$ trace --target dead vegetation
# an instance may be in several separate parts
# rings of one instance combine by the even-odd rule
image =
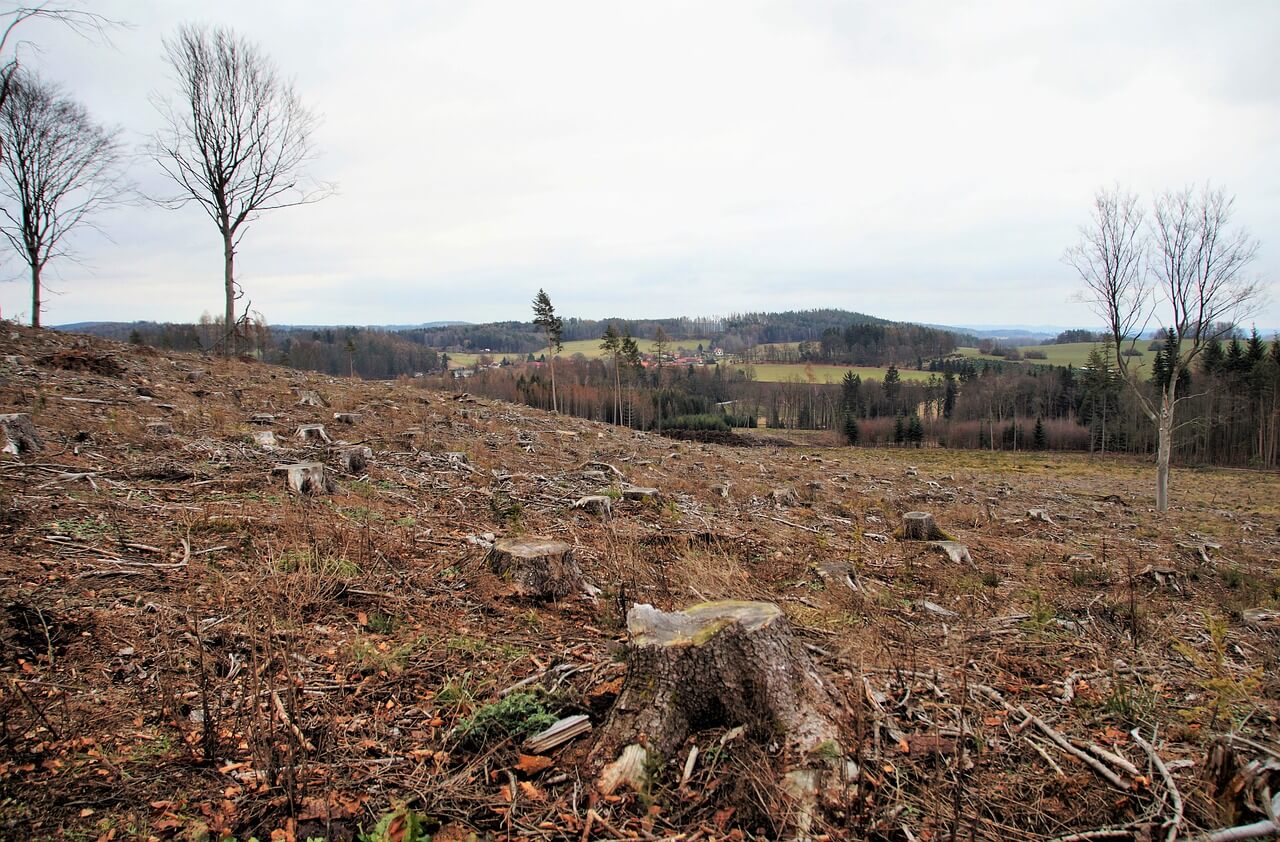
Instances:
[[[1280,762],[1276,475],[1237,471],[1184,471],[1168,515],[1150,512],[1147,464],[1062,455],[842,449],[783,433],[794,446],[739,448],[661,438],[400,382],[344,382],[246,362],[162,354],[4,324],[0,336],[0,414],[28,416],[36,437],[0,457],[0,838],[357,839],[380,823],[406,839],[416,822],[437,838],[646,839],[778,838],[798,829],[845,839],[1177,839],[1231,826],[1267,830]],[[762,601],[780,607],[796,663],[822,687],[821,708],[838,736],[800,747],[777,729],[786,716],[754,718],[707,687],[680,727],[646,748],[640,784],[604,794],[596,784],[593,750],[648,743],[647,735],[605,729],[625,687],[635,700],[646,676],[628,670],[627,616],[638,603],[669,613],[714,600]],[[528,594],[493,561],[495,544],[534,537],[572,548],[571,586]],[[936,541],[894,538],[916,511],[927,511],[967,553],[953,558]],[[786,785],[789,772],[823,769],[822,800],[811,806]],[[327,422],[325,435],[294,433]]]

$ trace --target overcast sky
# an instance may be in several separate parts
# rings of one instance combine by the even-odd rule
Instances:
[[[119,125],[138,156],[132,177],[148,191],[166,190],[141,148],[160,120],[152,101],[172,88],[161,44],[183,22],[223,23],[258,43],[295,82],[304,102],[322,117],[311,172],[338,190],[321,204],[272,212],[251,226],[236,260],[248,300],[273,323],[358,323],[529,319],[529,300],[544,286],[562,315],[640,317],[840,306],[895,319],[955,324],[1093,324],[1086,307],[1071,300],[1080,283],[1061,261],[1100,186],[1118,182],[1142,193],[1209,180],[1237,195],[1237,219],[1263,241],[1255,272],[1266,280],[1280,273],[1280,2],[875,2],[799,1],[392,2],[95,0],[88,7],[129,24],[100,45],[36,21],[25,27],[24,63],[68,87],[101,121]],[[186,320],[221,311],[221,250],[216,228],[196,207],[171,212],[153,206],[116,210],[74,242],[80,260],[51,267],[46,324],[91,320]],[[18,259],[9,259],[0,293],[4,317],[29,317],[29,290]],[[1280,328],[1280,306],[1272,295],[1256,323]]]

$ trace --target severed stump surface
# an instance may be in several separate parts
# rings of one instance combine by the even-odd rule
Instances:
[[[628,651],[628,671],[622,690],[592,751],[591,761],[600,771],[596,787],[607,796],[624,785],[643,790],[653,763],[672,760],[688,736],[712,727],[745,727],[747,736],[765,746],[775,743],[781,748],[778,787],[797,802],[796,823],[806,825],[818,803],[840,799],[828,788],[850,771],[843,767],[840,730],[835,720],[840,706],[832,689],[822,680],[807,652],[793,636],[788,620],[777,605],[761,602],[723,601],[705,603],[671,614],[640,603],[631,608],[627,620],[631,640]]]
[[[496,542],[489,552],[488,559],[491,570],[515,586],[517,595],[546,600],[558,599],[580,590],[586,590],[581,571],[574,557],[571,545],[563,542],[545,538],[527,537],[523,538],[504,538]]]

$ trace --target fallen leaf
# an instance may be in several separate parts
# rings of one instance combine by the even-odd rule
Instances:
[[[544,756],[520,754],[518,762],[514,766],[515,769],[527,775],[535,775],[554,765],[554,762],[549,758]]]

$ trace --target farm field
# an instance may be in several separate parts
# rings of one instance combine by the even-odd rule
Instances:
[[[589,359],[596,359],[604,356],[599,338],[565,342],[559,356],[565,358],[581,353]],[[674,353],[681,348],[695,350],[700,343],[706,348],[711,345],[711,340],[706,338],[690,338],[692,339],[671,340],[668,344],[668,353]],[[463,366],[473,366],[482,355],[477,353],[449,353],[450,361]],[[504,356],[514,361],[524,360],[525,353],[495,351],[486,355],[499,362]],[[637,339],[637,343],[642,353],[655,353],[656,349],[651,339]],[[535,357],[541,355],[546,349],[534,352]]]
[[[1050,345],[1032,345],[1018,346],[1018,350],[1023,353],[1024,358],[1021,362],[1032,364],[1046,364],[1062,366],[1070,365],[1080,367],[1086,364],[1089,355],[1093,348],[1100,347],[1098,343],[1081,342]],[[982,360],[1002,361],[1002,357],[980,353],[977,348],[969,347],[957,348],[957,353],[965,357]],[[1145,368],[1150,362],[1155,353],[1147,350],[1148,341],[1138,342],[1135,348],[1141,355],[1138,359]],[[1025,359],[1026,351],[1038,351],[1046,354],[1046,359]]]
[[[846,372],[851,371],[865,380],[869,379],[882,380],[888,368],[861,366],[820,365],[807,366],[803,364],[759,364],[754,366],[755,379],[760,382],[788,382],[794,380],[807,381],[807,369],[811,369],[817,383],[839,384]],[[931,375],[941,377],[935,373],[913,369],[899,368],[900,379],[912,381],[927,381]],[[735,364],[734,369],[741,371],[746,366]]]

